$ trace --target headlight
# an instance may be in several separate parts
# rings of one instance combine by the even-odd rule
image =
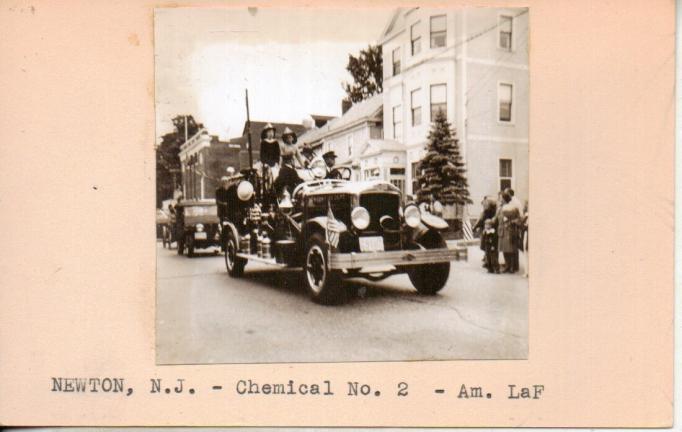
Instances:
[[[195,228],[197,232],[203,232],[204,230],[204,225],[200,223],[196,225]]]
[[[252,184],[248,181],[241,181],[237,188],[237,194],[240,200],[245,201],[250,200],[254,192],[254,188]]]
[[[363,207],[355,207],[351,213],[351,220],[353,224],[357,229],[362,230],[366,229],[370,223],[370,215],[367,209]]]
[[[312,163],[310,169],[314,177],[318,179],[322,178],[326,176],[326,170],[324,161],[320,160],[316,160],[316,161]]]
[[[417,227],[420,223],[421,219],[421,215],[420,211],[417,206],[411,205],[406,207],[404,211],[404,215],[405,221],[407,225],[413,228]]]

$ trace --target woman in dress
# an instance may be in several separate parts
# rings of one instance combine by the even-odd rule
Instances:
[[[499,250],[503,253],[505,262],[505,268],[504,273],[514,273],[519,270],[517,269],[513,257],[517,247],[518,236],[517,233],[517,225],[521,216],[517,207],[511,203],[511,195],[507,193],[502,193],[502,206],[497,216],[498,235],[499,241]]]
[[[271,168],[278,164],[280,159],[280,146],[275,137],[276,130],[269,122],[261,132],[260,154],[261,162]]]
[[[280,147],[280,167],[279,174],[274,184],[276,193],[281,196],[285,188],[291,193],[295,187],[303,181],[296,172],[295,159],[302,167],[306,166],[305,160],[296,146],[297,136],[291,129],[287,127],[282,134],[282,143]]]

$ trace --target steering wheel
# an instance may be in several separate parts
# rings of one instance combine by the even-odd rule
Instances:
[[[337,167],[332,169],[331,174],[332,179],[350,180],[352,175],[352,171],[350,167],[344,166],[340,167]]]

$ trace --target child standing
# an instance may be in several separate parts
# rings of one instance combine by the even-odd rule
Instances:
[[[500,273],[498,256],[499,254],[498,243],[498,235],[493,223],[493,219],[487,219],[484,226],[485,228],[482,237],[482,241],[484,245],[486,264],[489,273]]]

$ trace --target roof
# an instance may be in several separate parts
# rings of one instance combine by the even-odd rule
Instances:
[[[367,141],[365,146],[360,153],[361,157],[368,156],[385,152],[405,152],[406,148],[404,144],[397,141],[392,140],[378,139],[371,139]]]
[[[301,124],[284,123],[278,122],[256,121],[250,121],[251,127],[252,141],[255,135],[260,141],[260,133],[265,127],[268,123],[272,124],[276,130],[276,135],[281,135],[281,134],[287,126],[295,132],[297,136],[305,132],[305,127]],[[242,137],[245,137],[247,133],[247,122],[245,122],[242,134]]]
[[[310,117],[314,120],[329,120],[337,118],[335,116],[319,115],[311,114]]]
[[[363,121],[368,121],[374,119],[381,120],[383,107],[383,95],[379,93],[359,103],[354,104],[345,114],[328,122],[326,125],[320,128],[310,130],[303,135],[299,136],[299,142],[304,143],[314,143],[321,139],[347,127]]]
[[[397,8],[393,13],[391,17],[382,31],[380,36],[377,42],[381,45],[390,38],[397,33],[405,29],[405,17],[412,11],[420,8],[418,7],[403,7],[401,8]]]

